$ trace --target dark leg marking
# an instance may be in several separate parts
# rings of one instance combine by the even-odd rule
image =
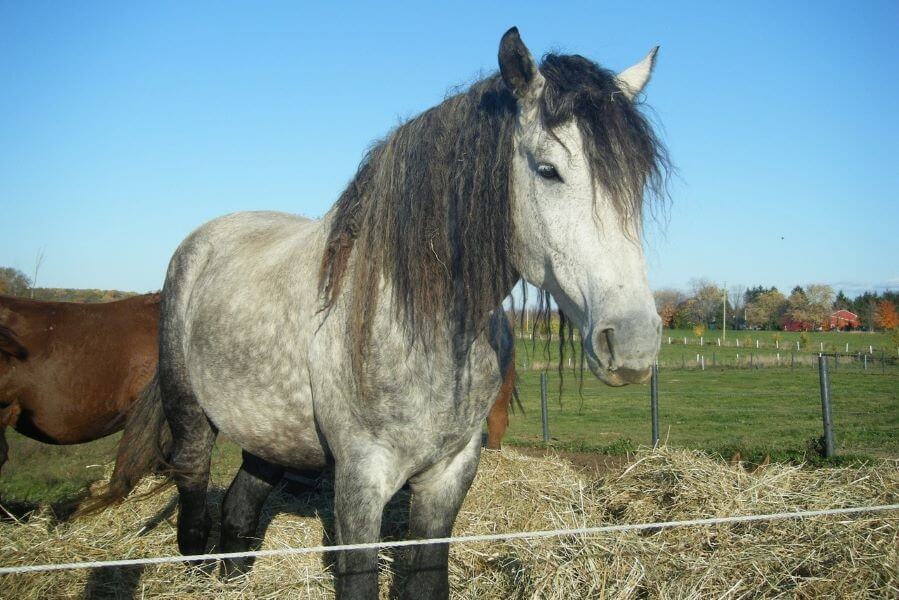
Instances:
[[[389,481],[390,475],[386,473],[373,473],[363,461],[352,465],[340,464],[335,465],[335,535],[337,544],[349,544],[375,542],[379,540],[382,515],[387,502],[400,486],[400,482]],[[376,549],[338,552],[336,559],[336,595],[339,600],[360,599],[373,600],[378,598],[378,553]]]
[[[160,362],[160,382],[163,406],[172,434],[172,450],[171,461],[173,469],[173,478],[179,491],[179,511],[177,523],[178,550],[185,555],[204,554],[211,523],[206,503],[211,453],[217,433],[200,406],[186,381],[175,369],[164,369]]]
[[[248,452],[243,451],[243,464],[224,497],[222,511],[221,552],[241,552],[256,546],[259,540],[255,537],[262,508],[273,487],[280,481],[284,471],[283,467],[268,462]],[[237,577],[248,571],[252,563],[251,558],[225,559],[222,565],[222,575],[226,578]]]
[[[479,431],[467,448],[439,473],[426,476],[423,482],[411,481],[413,496],[410,504],[409,539],[450,537],[455,519],[476,473],[480,450],[480,435]],[[448,567],[449,544],[429,544],[410,548],[403,561],[406,573],[405,586],[401,597],[406,600],[425,598],[429,600],[441,600],[449,597]]]

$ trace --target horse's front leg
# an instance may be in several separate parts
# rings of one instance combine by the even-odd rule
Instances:
[[[385,505],[401,485],[389,460],[376,454],[369,453],[363,457],[335,461],[335,527],[336,541],[338,545],[376,542],[379,540],[382,515]],[[375,600],[378,596],[378,549],[342,551],[337,553],[336,594],[339,600]]]
[[[479,429],[472,434],[471,440],[464,450],[447,463],[441,463],[410,480],[410,486],[413,493],[410,508],[409,539],[449,537],[456,517],[476,473],[481,447],[481,434]],[[428,544],[412,547],[405,559],[406,581],[402,597],[409,600],[423,598],[435,600],[449,597],[448,569],[449,544]]]

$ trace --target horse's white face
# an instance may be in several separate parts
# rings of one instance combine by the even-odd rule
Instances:
[[[512,170],[512,216],[515,234],[512,251],[515,266],[527,281],[550,292],[561,308],[582,332],[588,365],[595,375],[608,384],[620,385],[645,381],[658,352],[661,336],[661,324],[647,280],[645,260],[641,243],[639,216],[624,220],[591,173],[579,128],[573,121],[557,127],[550,133],[541,126],[535,103],[544,86],[542,77],[537,70],[516,80],[514,60],[528,52],[523,45],[513,48],[512,65],[503,64],[503,49],[501,45],[500,60],[504,78],[519,99],[519,122],[514,137],[515,147]],[[632,96],[639,92],[648,79],[650,69],[640,64],[619,75],[619,84]],[[646,72],[641,81],[628,80],[635,70]],[[514,87],[523,80],[527,81],[525,90]]]

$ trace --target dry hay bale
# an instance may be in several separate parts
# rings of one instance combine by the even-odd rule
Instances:
[[[732,524],[557,538],[454,545],[451,553],[450,578],[456,598],[595,598],[896,597],[899,593],[897,542],[899,514],[895,513]],[[752,473],[698,453],[664,448],[640,451],[629,466],[598,481],[581,474],[562,458],[532,458],[507,450],[502,453],[485,452],[476,480],[459,516],[453,533],[465,535],[674,520],[894,503],[899,502],[899,463],[889,460],[872,467],[807,469],[773,464]],[[249,577],[231,584],[188,571],[181,565],[4,576],[0,584],[3,596],[22,598],[51,597],[121,597],[127,589],[146,597],[286,598],[331,597],[334,584],[320,554],[259,559]],[[158,496],[130,502],[95,517],[56,525],[44,512],[21,524],[0,524],[0,565],[21,564],[174,554],[176,548],[173,516],[157,518],[175,498],[172,490]],[[331,523],[330,480],[322,477],[315,488],[295,495],[280,489],[268,504],[264,519],[271,519],[262,548],[319,545],[326,539],[322,522]],[[390,538],[403,534],[403,504],[399,500],[388,507],[385,531]],[[394,551],[383,551],[382,597],[388,597]],[[157,527],[141,532],[155,518]],[[211,499],[220,502],[220,490]]]

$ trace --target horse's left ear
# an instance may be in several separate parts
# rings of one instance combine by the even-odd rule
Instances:
[[[539,97],[544,85],[544,80],[530,52],[521,39],[517,27],[512,27],[502,36],[498,56],[500,70],[503,81],[517,99],[527,104],[534,104]]]
[[[632,101],[644,88],[650,79],[659,47],[655,45],[641,61],[619,73],[616,77],[616,81],[624,94]]]

